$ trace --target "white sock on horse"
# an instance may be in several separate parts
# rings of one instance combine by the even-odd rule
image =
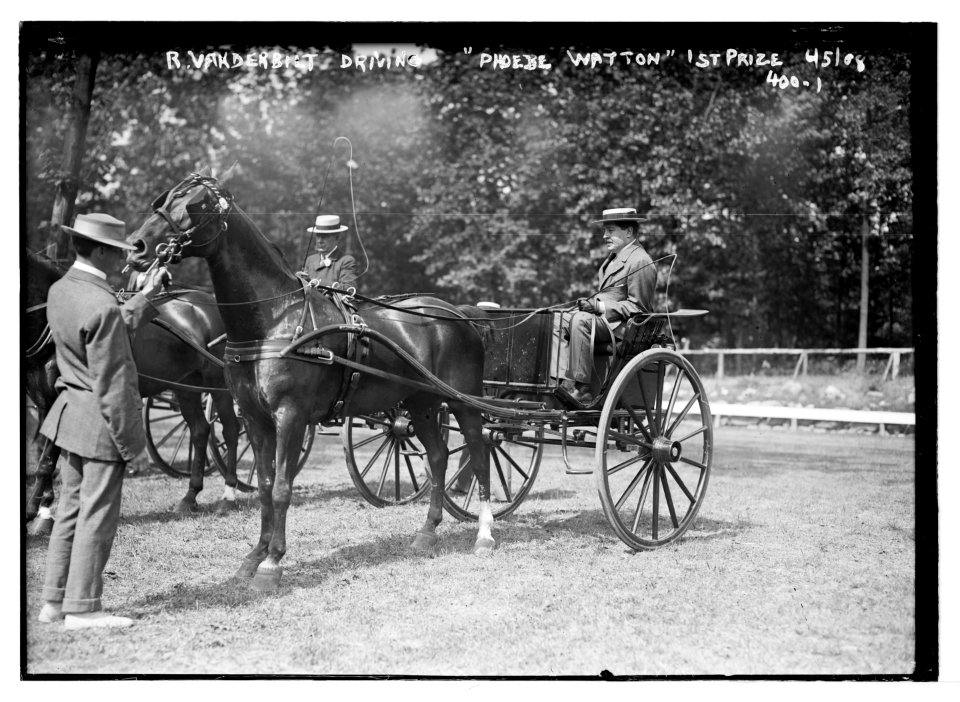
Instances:
[[[484,539],[493,539],[492,534],[492,528],[494,521],[489,499],[480,502],[479,516],[478,517],[479,524],[477,540]]]
[[[38,512],[37,517],[42,520],[47,520],[54,518],[48,506],[40,506]]]
[[[236,501],[236,495],[235,488],[229,486],[225,486],[223,495],[223,499],[229,501]]]

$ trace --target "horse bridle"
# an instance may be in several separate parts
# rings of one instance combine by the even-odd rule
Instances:
[[[184,248],[192,244],[191,234],[208,226],[213,219],[220,220],[216,233],[210,240],[196,246],[207,246],[213,244],[228,228],[227,218],[233,203],[231,194],[220,186],[215,178],[193,173],[176,188],[159,197],[154,203],[153,212],[164,219],[174,235],[167,241],[156,246],[156,257],[161,264],[175,264],[181,262]],[[187,229],[181,229],[178,223],[172,217],[167,207],[171,201],[183,195],[198,184],[215,197],[216,205],[195,224]],[[207,209],[209,204],[206,197],[199,208],[203,211]]]

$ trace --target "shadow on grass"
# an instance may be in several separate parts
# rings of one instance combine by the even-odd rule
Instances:
[[[298,562],[295,569],[284,570],[279,591],[262,593],[250,589],[248,580],[236,580],[231,576],[219,582],[192,584],[177,583],[164,592],[130,602],[130,609],[148,615],[161,611],[170,612],[193,610],[199,607],[241,607],[265,599],[280,599],[290,594],[291,589],[335,586],[342,578],[343,570],[361,566],[367,569],[374,569],[396,561],[428,559],[432,556],[411,551],[409,545],[413,538],[413,533],[406,535],[392,535],[363,544],[344,547],[316,560]],[[453,541],[458,546],[469,541],[468,552],[474,539],[458,534],[442,537],[441,546],[433,555],[439,558]]]
[[[146,614],[192,610],[201,607],[241,607],[266,599],[281,599],[291,594],[291,589],[311,589],[323,587],[338,587],[343,580],[344,572],[357,568],[374,571],[392,563],[414,560],[427,560],[470,554],[476,538],[476,524],[453,523],[439,530],[440,540],[436,550],[426,554],[412,551],[409,547],[415,534],[393,534],[355,545],[344,546],[316,559],[299,561],[295,567],[284,571],[280,587],[276,592],[262,593],[250,589],[248,580],[237,581],[231,576],[215,583],[186,584],[177,582],[168,590],[131,603],[131,608]],[[532,544],[548,542],[566,534],[578,537],[602,536],[615,538],[602,510],[597,509],[540,518],[534,526],[523,520],[504,519],[495,526],[495,535],[500,544]],[[698,518],[683,539],[732,539],[757,525],[742,520],[735,522]]]

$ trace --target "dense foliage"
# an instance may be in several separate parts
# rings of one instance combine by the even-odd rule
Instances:
[[[818,70],[797,50],[776,72],[822,83],[822,88],[779,88],[765,80],[769,67],[694,67],[678,57],[652,67],[620,62],[588,68],[573,66],[564,47],[544,49],[552,68],[532,71],[479,68],[477,55],[434,47],[435,59],[421,66],[361,71],[340,68],[340,50],[315,49],[317,69],[168,69],[162,52],[103,52],[98,66],[77,211],[104,209],[137,227],[155,195],[193,170],[241,164],[230,190],[263,231],[281,246],[292,265],[299,265],[311,244],[305,230],[318,210],[341,214],[352,229],[346,248],[370,264],[361,284],[365,294],[435,291],[459,303],[491,298],[507,306],[560,305],[590,290],[601,253],[599,230],[589,222],[608,206],[638,206],[649,213],[642,230],[644,245],[661,264],[660,295],[663,305],[709,308],[711,315],[685,331],[695,346],[856,346],[859,307],[861,234],[867,227],[870,258],[869,345],[912,345],[911,306],[912,257],[911,54],[905,49],[848,50],[865,57],[866,69]],[[23,53],[26,245],[42,249],[61,157],[65,116],[75,70],[71,47],[49,44]],[[180,282],[207,283],[206,270],[194,262],[179,273]]]

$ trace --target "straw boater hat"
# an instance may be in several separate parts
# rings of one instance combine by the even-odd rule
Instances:
[[[61,224],[62,229],[74,236],[78,236],[103,245],[129,250],[136,250],[135,246],[125,243],[125,223],[109,215],[101,213],[77,215],[73,228]]]
[[[603,210],[601,220],[593,220],[592,224],[603,224],[617,222],[637,222],[646,221],[646,218],[638,215],[636,208],[616,208],[612,209]]]
[[[337,234],[348,230],[348,226],[340,226],[340,218],[336,215],[321,215],[316,217],[315,225],[305,230],[309,233],[324,235]]]

